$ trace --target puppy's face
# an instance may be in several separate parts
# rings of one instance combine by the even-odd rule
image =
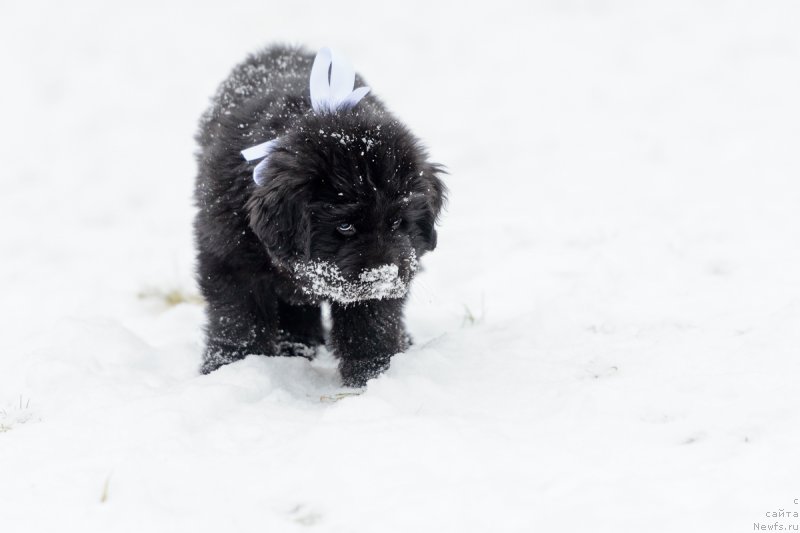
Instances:
[[[372,299],[404,297],[417,266],[417,259],[437,246],[435,224],[444,200],[445,189],[437,175],[441,168],[428,162],[425,151],[407,129],[395,121],[368,120],[353,113],[342,116],[308,116],[302,125],[281,140],[280,147],[271,154],[267,172],[267,183],[256,191],[248,204],[251,226],[276,264],[293,275],[303,291],[310,296],[330,299],[343,303]]]

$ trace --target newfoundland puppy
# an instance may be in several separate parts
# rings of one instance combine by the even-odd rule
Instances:
[[[325,340],[320,305],[328,301],[332,323],[328,345],[338,358],[344,385],[361,386],[388,367],[391,356],[406,349],[410,343],[403,321],[403,305],[420,257],[437,246],[435,225],[445,197],[441,166],[430,162],[421,142],[372,95],[344,58],[325,48],[315,56],[302,49],[275,45],[245,59],[222,84],[201,122],[197,140],[200,144],[195,199],[198,210],[195,221],[199,284],[207,303],[206,347],[201,372],[207,373],[249,354],[311,356]]]

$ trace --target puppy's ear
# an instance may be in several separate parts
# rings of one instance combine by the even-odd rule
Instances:
[[[437,242],[437,233],[435,227],[436,223],[447,198],[447,191],[446,187],[439,176],[446,173],[444,167],[438,164],[432,163],[427,163],[421,176],[422,182],[422,186],[427,203],[427,211],[421,222],[420,226],[422,231],[422,236],[426,243],[425,251],[432,251],[436,248]]]
[[[273,165],[272,160],[266,176],[266,184],[256,190],[246,204],[251,228],[265,246],[271,259],[284,269],[290,270],[297,262],[310,259],[310,223],[308,209],[309,195],[308,180],[295,174],[279,165]]]

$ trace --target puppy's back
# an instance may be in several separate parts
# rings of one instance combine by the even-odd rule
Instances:
[[[203,146],[207,146],[213,139],[215,130],[222,125],[234,121],[239,125],[241,120],[255,121],[266,112],[279,115],[281,110],[274,107],[289,96],[293,99],[302,98],[308,91],[308,80],[314,55],[300,47],[294,47],[283,45],[273,45],[251,55],[233,69],[227,78],[220,84],[210,107],[202,117],[197,140]]]

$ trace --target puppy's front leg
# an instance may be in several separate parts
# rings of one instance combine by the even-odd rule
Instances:
[[[403,320],[404,299],[387,299],[385,300],[369,300],[346,305],[335,303],[331,303],[331,316],[333,323],[330,340],[331,346],[340,360],[339,366],[344,385],[352,387],[364,386],[368,380],[378,375],[388,367],[392,355],[404,351],[408,346],[408,339]]]
[[[201,254],[199,258],[199,284],[207,303],[206,345],[201,372],[207,374],[228,363],[241,359],[250,354],[275,355],[275,340],[277,325],[277,307],[274,294],[268,283],[257,283],[251,280],[242,279],[230,266],[209,255]]]

